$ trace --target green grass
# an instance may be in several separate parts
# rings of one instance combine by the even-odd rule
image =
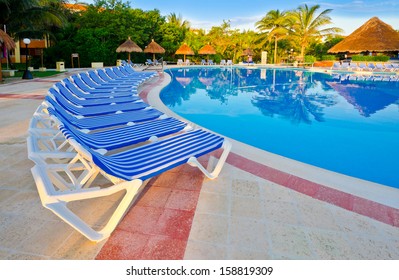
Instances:
[[[59,74],[63,72],[55,71],[31,71],[33,78],[40,78],[53,76]],[[4,76],[2,77],[6,79],[9,78],[22,78],[24,71],[19,71],[15,72],[15,77],[4,77]]]

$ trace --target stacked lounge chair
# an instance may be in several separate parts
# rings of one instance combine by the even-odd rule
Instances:
[[[90,240],[97,242],[109,237],[143,187],[146,180],[173,168],[186,163],[197,167],[209,178],[213,179],[218,176],[231,148],[231,144],[223,137],[202,129],[195,129],[187,123],[168,116],[144,102],[137,94],[137,88],[156,73],[142,73],[134,71],[130,65],[101,69],[73,76],[55,84],[49,91],[43,102],[37,109],[30,122],[28,141],[28,156],[35,163],[32,172],[43,206],[49,209],[67,223]],[[68,203],[112,195],[121,191],[125,193],[105,226],[101,230],[96,230],[68,208]],[[224,149],[213,171],[209,171],[198,162],[197,158],[219,149]]]

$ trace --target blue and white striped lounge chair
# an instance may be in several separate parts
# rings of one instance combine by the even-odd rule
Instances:
[[[95,91],[95,90],[87,92],[78,87],[77,86],[77,85],[68,79],[65,79],[60,82],[62,83],[74,94],[80,97],[83,97],[87,99],[96,98],[96,99],[101,98],[123,97],[137,96],[137,91],[135,90],[123,91],[113,91],[105,90]]]
[[[147,141],[156,141],[158,138],[187,130],[190,130],[190,126],[183,122],[173,118],[167,118],[163,119],[158,119],[153,121],[141,123],[131,126],[126,126],[113,128],[106,130],[89,133],[87,131],[83,132],[69,124],[67,120],[61,118],[60,125],[60,129],[67,138],[73,137],[79,140],[79,143],[83,143],[90,148],[96,150],[101,150],[101,153],[105,153],[108,151],[122,148]],[[125,136],[129,134],[129,138]]]
[[[96,71],[101,78],[102,79],[105,81],[115,83],[117,83],[124,86],[129,84],[132,83],[129,79],[118,79],[110,77],[106,71],[105,70],[107,69],[97,69]],[[135,81],[134,82],[133,80],[133,84],[135,84]]]
[[[136,86],[124,86],[124,87],[116,85],[117,84],[108,84],[103,82],[98,83],[93,80],[89,75],[88,73],[80,73],[79,76],[82,81],[88,86],[91,88],[97,89],[101,89],[114,90],[114,91],[119,90],[128,90],[135,89],[138,87]],[[96,77],[99,79],[100,79],[98,76]]]
[[[358,65],[357,69],[355,70],[362,71],[363,71],[367,69],[367,67],[366,63],[362,62],[361,61]]]
[[[76,87],[72,81],[68,80],[64,84],[59,83],[49,90],[45,100],[35,113],[30,124],[28,143],[29,158],[35,162],[32,172],[43,206],[49,209],[63,220],[90,240],[98,242],[109,237],[143,186],[144,181],[163,172],[185,163],[197,167],[208,177],[212,179],[217,177],[222,168],[231,148],[231,144],[221,136],[201,129],[194,130],[184,122],[167,117],[161,112],[150,107],[140,108],[131,106],[148,106],[144,102],[106,103],[110,100],[134,97],[112,97],[112,93],[84,93],[84,96],[102,96],[88,99],[77,96],[66,87],[67,83]],[[67,207],[68,203],[107,196],[123,192],[123,196],[105,226],[99,230],[93,228]],[[209,171],[200,164],[197,158],[221,148],[223,152],[213,171]],[[106,186],[102,179],[99,186],[97,179],[100,175],[109,181]],[[116,108],[122,110],[127,108],[134,110],[127,112],[115,112]]]
[[[68,90],[64,85],[60,83],[56,83],[53,87],[48,90],[54,95],[61,94],[65,97],[65,99],[78,106],[88,106],[107,105],[123,103],[130,103],[135,102],[139,100],[142,100],[137,96],[120,97],[110,98],[91,98],[85,99],[87,98],[78,97]]]
[[[143,122],[159,118],[165,114],[153,108],[142,110],[121,113],[119,114],[112,114],[104,115],[93,117],[83,117],[78,115],[74,115],[61,106],[55,101],[51,98],[47,97],[45,99],[49,106],[48,111],[53,110],[60,114],[72,124],[76,127],[80,129],[92,130],[105,128],[113,126],[124,125],[133,125],[137,122]]]
[[[150,66],[154,66],[154,62],[150,59],[147,59],[145,63],[145,65]]]
[[[374,63],[368,63],[367,68],[368,71],[373,71],[377,68],[376,67]]]
[[[101,71],[96,71],[92,70],[88,72],[88,74],[92,80],[98,84],[103,85],[109,86],[113,86],[117,89],[121,89],[121,90],[125,89],[129,90],[133,88],[133,89],[137,87],[138,86],[133,84],[131,85],[127,84],[118,82],[111,79],[107,76],[109,80],[104,80],[104,79],[100,77],[100,73],[101,73],[106,76],[106,74],[105,73]]]
[[[44,98],[48,101],[50,97],[71,114],[86,117],[113,114],[132,111],[141,110],[148,107],[149,105],[141,100],[135,102],[125,103],[113,103],[105,105],[87,106],[78,106],[67,100],[64,96],[53,91],[49,91],[48,95]]]
[[[123,67],[123,68],[127,73],[134,74],[146,77],[153,77],[158,75],[157,72],[153,71],[137,71],[133,68],[130,66],[126,66],[128,67]]]
[[[127,89],[128,88],[122,89],[114,88],[102,86],[98,86],[94,88],[89,86],[88,84],[84,82],[80,76],[74,75],[70,77],[77,86],[82,90],[89,93],[114,93],[119,92],[117,93],[130,92],[136,92],[137,86],[132,86],[131,88]]]

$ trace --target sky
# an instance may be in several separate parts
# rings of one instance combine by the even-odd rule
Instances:
[[[326,0],[322,1],[272,0],[202,0],[198,1],[188,0],[129,0],[131,8],[139,8],[145,10],[150,10],[157,9],[165,16],[171,13],[180,14],[184,20],[188,20],[193,28],[200,28],[208,30],[213,26],[220,26],[224,20],[230,20],[231,28],[248,29],[256,30],[255,23],[263,17],[268,11],[278,9],[281,11],[294,9],[301,5],[306,4],[310,6],[317,4],[321,6],[319,12],[325,9],[332,9],[330,15],[334,27],[338,27],[344,30],[343,35],[348,35],[372,17],[376,16],[386,23],[391,25],[394,29],[399,30],[399,0],[366,0],[362,1],[350,0]],[[79,0],[82,2],[93,3],[95,0]]]

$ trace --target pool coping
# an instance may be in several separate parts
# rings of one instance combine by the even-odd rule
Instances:
[[[297,161],[265,151],[259,149],[227,137],[233,144],[232,150],[227,162],[239,168],[262,178],[269,180],[317,199],[369,217],[394,226],[399,227],[399,189],[394,188],[341,174]],[[168,108],[161,100],[159,94],[162,89],[172,80],[168,73],[163,72],[162,78],[154,85],[143,90],[148,103],[160,110],[169,116],[184,120],[189,123],[194,127],[200,127],[200,126],[178,115]]]

